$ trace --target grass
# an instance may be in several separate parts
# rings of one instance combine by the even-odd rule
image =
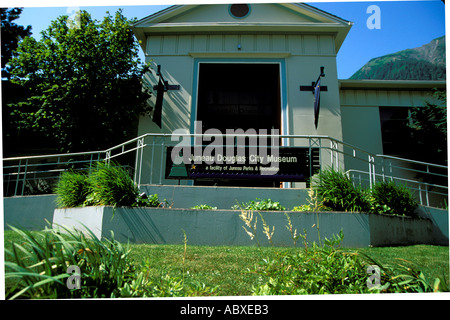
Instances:
[[[148,261],[150,265],[150,275],[158,277],[162,274],[195,279],[211,287],[218,287],[215,295],[224,296],[237,296],[250,295],[252,286],[256,285],[259,275],[247,271],[253,269],[265,257],[274,258],[280,252],[287,250],[303,250],[302,248],[244,247],[226,247],[190,246],[188,238],[186,252],[184,245],[163,245],[141,244],[130,244],[130,258],[139,263]],[[432,279],[443,275],[448,284],[449,276],[449,248],[441,246],[417,245],[413,246],[348,249],[366,254],[382,264],[394,265],[401,264],[408,266],[414,266],[425,273],[426,277]],[[5,231],[5,248],[10,249],[12,240],[21,244],[21,239],[11,231]]]
[[[386,247],[366,248],[357,250],[368,255],[383,264],[402,264],[409,267],[415,266],[430,278],[434,278],[445,275],[445,279],[449,282],[449,247],[424,245],[413,245],[415,246]]]
[[[256,247],[218,247],[196,246],[187,246],[186,255],[183,266],[184,249],[183,245],[162,245],[132,244],[130,257],[136,261],[141,261],[149,259],[152,272],[152,275],[158,276],[162,273],[168,273],[172,276],[182,276],[184,271],[186,277],[190,277],[194,278],[210,287],[218,286],[216,294],[222,296],[235,296],[250,295],[251,286],[255,284],[258,279],[258,275],[246,271],[252,269],[262,258],[260,250]],[[262,248],[262,252],[266,255],[273,256],[276,250],[272,248]]]

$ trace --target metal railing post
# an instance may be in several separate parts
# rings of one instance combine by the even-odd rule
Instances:
[[[22,185],[21,196],[25,195],[24,194],[24,192],[26,181],[26,179],[28,167],[28,158],[25,163],[25,167],[23,179]]]
[[[19,160],[19,162],[17,172],[17,177],[15,187],[14,196],[17,196],[17,192],[20,176],[21,164],[21,160]]]
[[[160,171],[159,184],[162,185],[162,182],[163,170],[164,172],[163,167],[164,153],[165,143],[165,139],[163,136],[163,141],[161,147],[161,152]]]

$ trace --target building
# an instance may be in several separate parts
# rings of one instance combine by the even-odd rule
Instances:
[[[402,136],[402,127],[411,106],[421,106],[433,88],[445,89],[445,81],[368,81],[339,80],[337,76],[336,56],[351,27],[350,22],[302,3],[294,4],[232,4],[172,6],[135,23],[133,29],[154,71],[144,76],[144,84],[155,92],[150,102],[154,113],[140,117],[137,138],[103,151],[5,159],[4,174],[6,224],[23,224],[30,228],[43,229],[43,219],[54,220],[55,195],[35,197],[15,197],[30,194],[30,181],[37,185],[42,181],[57,180],[61,172],[78,164],[84,169],[99,159],[118,160],[122,164],[128,164],[141,191],[171,201],[171,208],[165,211],[138,212],[123,220],[117,235],[132,234],[125,241],[145,238],[144,243],[177,243],[179,227],[187,231],[194,244],[210,244],[209,240],[222,236],[227,240],[214,240],[213,244],[235,244],[238,216],[227,212],[233,204],[260,198],[274,198],[289,209],[307,202],[309,178],[320,168],[332,167],[344,171],[366,187],[377,181],[391,179],[405,183],[414,190],[427,217],[431,217],[436,230],[419,231],[430,237],[425,240],[408,231],[403,219],[399,228],[383,222],[377,230],[381,238],[396,238],[386,228],[405,230],[409,243],[448,243],[448,216],[446,211],[428,207],[447,207],[447,167],[403,159],[407,137]],[[356,223],[360,231],[346,233],[346,239],[361,233],[363,238],[346,244],[353,247],[369,245],[372,237],[365,221]],[[341,217],[362,220],[355,215],[328,215],[324,227],[342,228]],[[200,216],[187,209],[200,204],[206,204],[218,207],[219,211]],[[107,224],[112,221],[87,211],[86,217]],[[297,216],[302,219],[316,216],[303,214]],[[268,160],[252,162],[251,158]],[[313,225],[309,221],[299,225]]]
[[[339,80],[337,76],[336,56],[353,23],[303,3],[283,4],[242,4],[190,5],[173,6],[138,21],[133,28],[148,61],[156,72],[146,76],[145,83],[156,92],[153,97],[154,115],[140,118],[138,134],[159,133],[169,135],[180,128],[191,134],[208,132],[211,128],[226,134],[226,129],[263,132],[275,129],[284,137],[280,141],[281,146],[292,151],[292,147],[307,147],[306,164],[313,169],[330,165],[349,170],[366,172],[361,179],[372,183],[379,173],[394,172],[392,162],[398,160],[389,158],[390,168],[386,169],[387,157],[374,159],[374,155],[388,155],[404,158],[400,148],[403,143],[391,138],[397,135],[385,128],[400,128],[397,121],[406,119],[409,108],[422,105],[433,88],[445,88],[445,81],[391,81]],[[164,158],[165,150],[154,146],[168,143],[168,139],[152,136],[152,142],[141,143],[152,146],[143,157],[140,175],[143,183],[208,185],[207,179],[191,179],[171,180],[169,171],[173,169]],[[283,187],[301,186],[308,178],[294,179],[281,183]],[[254,186],[278,186],[282,178],[264,184],[261,179],[249,183]],[[212,179],[208,184],[227,185],[226,179]],[[232,179],[231,185],[246,185]],[[201,123],[201,128],[196,127],[196,121]],[[314,146],[321,150],[314,153]],[[403,179],[413,178],[404,174]],[[372,167],[381,163],[382,167]]]

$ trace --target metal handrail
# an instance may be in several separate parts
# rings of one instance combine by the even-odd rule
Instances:
[[[25,160],[38,159],[55,158],[60,157],[77,156],[84,155],[99,154],[107,152],[105,151],[89,151],[87,152],[68,153],[56,154],[43,155],[31,156],[26,156],[16,157],[4,158],[1,160],[6,161]]]
[[[419,161],[415,160],[408,159],[392,156],[382,154],[378,154],[375,156],[388,159],[397,160],[405,162],[423,165],[428,166],[445,169],[448,169],[448,166],[424,162]]]
[[[162,184],[163,158],[154,161],[155,146],[163,148],[168,145],[165,139],[175,136],[179,138],[200,138],[214,137],[249,138],[253,136],[260,138],[269,138],[284,139],[286,145],[290,145],[291,141],[304,140],[309,148],[317,147],[323,150],[330,150],[330,164],[339,170],[339,164],[352,160],[360,161],[368,170],[363,172],[369,176],[370,187],[376,182],[377,176],[392,177],[392,172],[386,173],[385,169],[400,169],[434,176],[447,177],[448,175],[429,171],[431,167],[442,170],[449,168],[443,165],[418,161],[380,154],[371,153],[356,146],[326,135],[294,135],[260,134],[253,135],[246,132],[241,133],[218,134],[214,133],[146,133],[105,150],[32,156],[26,156],[7,158],[3,159],[4,169],[7,169],[3,176],[10,177],[8,181],[15,182],[15,195],[17,194],[19,183],[22,183],[22,191],[19,195],[23,195],[24,185],[27,179],[31,180],[36,178],[32,176],[38,173],[50,173],[56,170],[28,170],[32,167],[55,165],[59,166],[91,163],[98,160],[108,161],[132,152],[136,152],[134,168],[134,180],[139,186],[141,182],[143,163],[143,153],[145,148],[152,148],[150,161],[152,166],[159,166],[160,173],[159,184]],[[422,181],[410,180],[425,187],[441,187],[448,190],[447,186],[433,185]],[[50,163],[40,163],[35,160],[49,159],[58,158],[58,160]],[[164,140],[160,146],[154,142],[160,137]],[[76,157],[91,156],[90,159],[74,160]],[[406,167],[393,164],[385,161],[403,163]],[[145,139],[149,137],[153,138],[153,143],[146,143]],[[426,166],[426,170],[419,170],[413,166]],[[13,161],[19,161],[17,165],[4,165]],[[153,171],[150,171],[150,183],[153,183]],[[352,171],[357,172],[356,168],[348,168],[347,172]],[[330,144],[324,144],[323,140],[328,140]],[[58,168],[58,172],[64,171],[64,168]],[[64,162],[64,158],[71,158]],[[393,177],[397,179],[403,179],[400,177]],[[59,178],[51,176],[52,179]],[[97,155],[96,160],[93,155]]]

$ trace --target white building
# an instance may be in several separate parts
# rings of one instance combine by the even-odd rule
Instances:
[[[284,137],[279,141],[282,147],[292,151],[293,146],[303,146],[308,150],[304,166],[313,163],[321,168],[331,165],[355,174],[363,181],[372,182],[381,175],[396,174],[405,179],[414,179],[414,174],[401,173],[393,166],[398,160],[385,157],[386,155],[403,157],[400,145],[394,139],[396,132],[382,129],[390,126],[399,129],[398,120],[406,119],[410,107],[423,105],[433,88],[445,89],[446,81],[413,81],[339,80],[337,76],[336,56],[352,25],[349,21],[302,3],[284,4],[245,4],[189,5],[173,6],[138,21],[133,28],[145,54],[147,62],[151,62],[154,70],[161,70],[148,75],[145,80],[147,86],[156,88],[160,79],[167,82],[166,91],[154,94],[151,102],[157,115],[141,117],[139,124],[139,136],[153,133],[166,134],[167,138],[147,135],[141,144],[151,147],[144,152],[139,172],[139,181],[143,184],[195,184],[273,186],[296,187],[309,177],[284,181],[277,179],[263,183],[260,179],[243,182],[225,175],[211,175],[211,179],[188,179],[183,169],[184,179],[172,181],[170,174],[173,164],[168,162],[167,146],[170,142],[169,135],[179,128],[191,133],[203,133],[212,128],[226,134],[226,129],[254,129],[261,134],[260,129],[276,129]],[[320,114],[315,115],[315,97],[313,85],[320,79]],[[196,132],[195,122],[201,122],[202,127]],[[417,164],[403,162],[409,168]],[[309,153],[315,146],[321,150]]]

